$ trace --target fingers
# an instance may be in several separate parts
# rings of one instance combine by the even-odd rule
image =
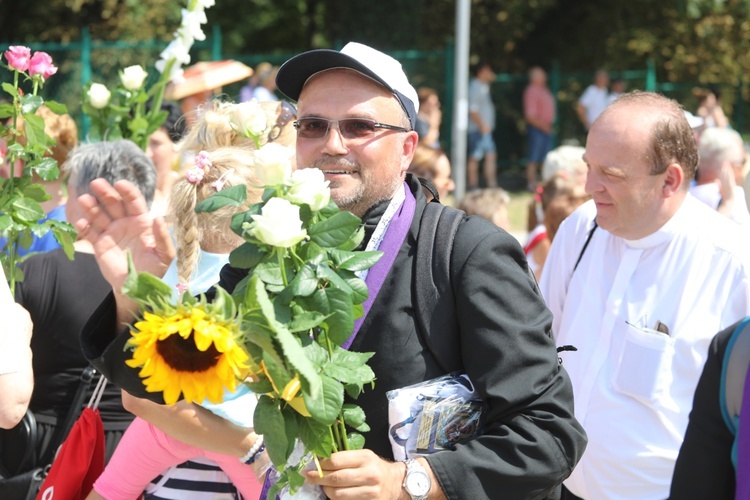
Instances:
[[[175,257],[175,249],[172,243],[167,224],[163,217],[156,217],[153,222],[153,229],[155,245],[157,254],[161,262],[168,266]]]
[[[120,180],[115,183],[114,187],[121,199],[122,203],[121,207],[124,208],[125,213],[120,216],[136,216],[145,214],[149,212],[149,209],[145,199],[139,189],[132,183],[126,180]]]

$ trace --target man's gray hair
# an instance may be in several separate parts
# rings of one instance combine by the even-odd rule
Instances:
[[[133,183],[141,192],[150,208],[154,195],[156,180],[156,170],[152,162],[145,153],[134,142],[127,140],[118,140],[85,144],[78,147],[70,153],[63,167],[68,172],[75,177],[75,188],[78,195],[89,193],[89,183],[95,179],[103,178],[112,184],[119,180],[127,180]]]
[[[699,141],[699,168],[704,169],[718,169],[722,163],[727,161],[732,162],[738,161],[742,158],[735,157],[735,151],[742,151],[743,146],[742,139],[739,133],[732,129],[726,128],[711,127],[706,129],[701,133]]]

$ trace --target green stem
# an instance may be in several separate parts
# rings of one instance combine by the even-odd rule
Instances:
[[[277,249],[276,251],[280,267],[282,279],[283,283],[285,287],[288,286],[288,282],[285,269],[285,265],[283,256],[284,252],[284,249]]]
[[[343,413],[340,413],[338,424],[340,427],[340,436],[344,449],[348,451],[350,448],[346,431]]]
[[[294,249],[294,247],[290,247],[290,252],[295,259],[302,265],[306,264],[305,263],[305,261],[299,257],[296,253]]]
[[[340,445],[338,433],[338,429],[336,425],[337,424],[334,424],[329,426],[329,432],[331,433],[331,437],[333,441],[334,451],[335,452],[341,451],[340,450]]]

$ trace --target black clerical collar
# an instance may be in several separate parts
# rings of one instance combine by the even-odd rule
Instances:
[[[365,230],[365,235],[363,240],[357,249],[357,250],[361,250],[365,249],[378,223],[390,204],[391,199],[389,199],[377,203],[369,209],[366,212],[362,218]]]

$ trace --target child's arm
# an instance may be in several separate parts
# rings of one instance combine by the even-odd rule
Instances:
[[[252,447],[258,437],[252,429],[236,425],[218,416],[198,405],[181,401],[172,406],[160,405],[144,399],[137,398],[123,391],[122,396],[123,407],[137,416],[147,421],[171,437],[189,445],[211,452],[238,457],[243,457]]]
[[[107,466],[94,485],[94,493],[88,498],[95,499],[103,497],[109,500],[131,500],[139,497],[149,482],[170,467],[184,462],[192,450],[174,448],[164,434],[144,420],[136,418],[130,425],[121,439]],[[199,449],[195,451],[196,455],[200,453]]]

